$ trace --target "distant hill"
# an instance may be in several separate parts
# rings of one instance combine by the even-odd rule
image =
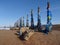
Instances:
[[[60,30],[60,24],[55,24],[54,26],[53,24],[52,30]],[[42,25],[43,28],[45,28],[45,25]]]
[[[60,24],[56,24],[52,26],[54,27],[51,29],[56,30],[60,30]]]

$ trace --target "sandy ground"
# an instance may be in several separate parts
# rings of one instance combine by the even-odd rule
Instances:
[[[28,41],[21,40],[21,39],[17,37],[19,36],[15,34],[16,32],[17,31],[7,30],[0,30],[0,45],[60,45],[60,31],[54,30],[47,35],[43,33],[39,32],[34,32],[36,33],[32,35]]]

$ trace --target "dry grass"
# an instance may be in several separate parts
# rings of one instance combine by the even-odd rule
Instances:
[[[11,31],[13,30],[0,30],[0,45],[60,45],[60,31],[54,30],[47,35],[43,33],[39,32],[34,32],[36,33],[32,35],[28,41],[20,40],[16,34],[15,35],[16,31],[16,30]]]

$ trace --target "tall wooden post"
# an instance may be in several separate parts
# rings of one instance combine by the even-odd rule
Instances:
[[[33,29],[34,28],[34,24],[33,13],[33,9],[31,9],[31,28]]]
[[[38,19],[37,17],[38,21],[37,26],[39,32],[41,29],[41,22],[40,18],[41,20],[40,13],[40,7],[38,7]]]

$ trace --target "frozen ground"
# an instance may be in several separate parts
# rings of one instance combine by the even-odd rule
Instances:
[[[34,32],[36,33],[32,35],[28,41],[20,40],[22,39],[18,38],[17,34],[16,36],[16,31],[15,30],[11,31],[13,30],[0,30],[0,45],[60,45],[60,31],[54,30],[47,35],[43,33],[39,32]]]

